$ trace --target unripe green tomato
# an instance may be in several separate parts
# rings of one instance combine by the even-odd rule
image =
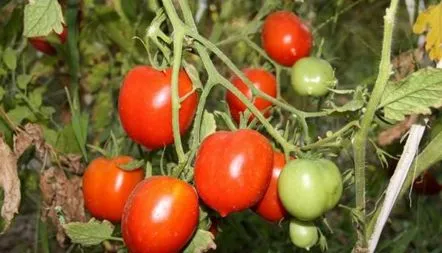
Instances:
[[[327,94],[330,88],[334,88],[336,84],[336,80],[334,75],[334,71],[330,64],[326,61],[322,59],[314,57],[306,57],[298,61],[292,66],[291,77],[291,83],[293,88],[296,93],[302,96],[311,96],[318,97],[323,96]]]
[[[331,161],[326,159],[320,159],[316,161],[322,168],[325,180],[323,181],[324,187],[327,193],[328,199],[327,206],[327,210],[332,209],[339,201],[341,197],[343,189],[342,177],[338,167]]]
[[[312,222],[299,221],[293,218],[290,220],[289,227],[289,233],[291,241],[295,246],[308,250],[315,245],[318,241],[318,233],[317,229]]]
[[[325,179],[322,173],[321,169],[316,160],[304,159],[296,159],[288,162],[280,174],[278,181],[278,193],[283,205],[290,214],[300,220],[307,221],[313,220],[319,217],[327,210],[328,204],[328,194],[324,183]]]

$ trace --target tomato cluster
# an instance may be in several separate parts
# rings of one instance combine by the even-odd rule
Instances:
[[[250,208],[268,222],[278,222],[289,216],[290,238],[295,245],[308,249],[318,242],[318,232],[312,221],[336,205],[342,193],[342,179],[339,170],[333,162],[325,159],[291,159],[287,163],[284,154],[274,150],[268,139],[256,130],[240,129],[232,131],[218,131],[204,138],[196,153],[194,164],[194,185],[170,176],[152,176],[145,179],[142,169],[124,170],[120,166],[131,161],[131,157],[121,156],[110,159],[98,158],[89,164],[83,178],[83,189],[86,209],[95,217],[121,223],[122,234],[126,245],[130,252],[178,252],[184,248],[193,235],[198,225],[199,215],[199,200],[222,217]],[[172,116],[172,69],[158,70],[149,66],[137,66],[128,72],[121,87],[118,102],[118,110],[122,127],[130,138],[150,151],[159,149],[173,143]],[[309,56],[312,45],[312,36],[309,30],[295,14],[283,11],[268,15],[264,23],[262,37],[264,49],[273,60],[285,66],[292,66],[291,76],[293,89],[300,95],[323,96],[335,85],[333,69],[328,62]],[[266,117],[270,116],[271,99],[276,99],[278,86],[275,76],[263,68],[245,68],[242,72],[249,82],[235,75],[230,81]],[[178,94],[180,99],[179,116],[179,133],[184,135],[193,121],[198,101],[198,96],[188,75],[183,69],[178,72]],[[232,118],[239,124],[248,107],[237,96],[234,90],[226,92],[226,98]],[[213,224],[210,230],[215,236],[217,224]],[[252,115],[244,119],[248,122],[254,119]],[[257,92],[261,92],[261,96],[256,96]]]

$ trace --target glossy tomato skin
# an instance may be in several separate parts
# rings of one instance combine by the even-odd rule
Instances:
[[[324,179],[319,168],[313,160],[305,159],[296,159],[298,160],[289,161],[282,171],[278,180],[278,193],[285,209],[293,216],[302,221],[310,221],[315,219],[322,215],[326,211],[326,207],[328,202],[328,197],[323,185],[323,181]]]
[[[122,170],[118,166],[128,163],[134,159],[128,156],[119,156],[111,159],[100,157],[92,161],[88,166],[83,176],[83,191],[85,207],[93,216],[99,219],[105,219],[114,222],[119,222],[121,219],[125,203],[129,196],[129,195],[136,185],[144,179],[144,171],[140,169],[129,171]]]
[[[318,97],[326,95],[329,91],[330,88],[334,88],[336,84],[336,80],[334,75],[334,71],[330,63],[322,59],[314,57],[307,57],[300,60],[292,67],[291,76],[291,81],[292,87],[296,93],[302,96],[311,96]]]
[[[52,56],[57,54],[55,47],[50,44],[44,37],[32,37],[34,38],[29,38],[28,40],[33,47],[39,51]],[[64,28],[61,34],[57,34],[60,40],[61,44],[63,44],[66,42],[67,36],[68,31],[66,26],[64,26]]]
[[[305,222],[297,220],[293,218],[290,220],[289,227],[289,233],[291,241],[295,246],[308,250],[312,247],[317,243],[319,238],[317,229],[312,222]]]
[[[169,68],[164,71],[160,71],[148,66],[138,66],[129,71],[124,80],[119,94],[118,109],[122,125],[129,137],[137,143],[142,145],[149,149],[154,150],[165,146],[173,142],[172,119],[171,86],[171,82],[172,70]],[[179,114],[180,133],[183,134],[189,127],[193,119],[196,109],[198,99],[196,92],[192,91],[192,82],[184,70],[179,71],[179,94],[180,98],[189,95],[181,103]]]
[[[269,184],[272,175],[273,155],[272,147],[267,139],[255,130],[243,129],[232,132],[220,131],[205,138],[202,143],[198,151],[195,162],[195,184],[199,195],[204,202],[211,208],[215,210],[223,217],[227,216],[231,212],[241,211],[253,206],[262,198]]]
[[[319,159],[316,161],[318,165],[322,167],[321,173],[323,173],[323,177],[326,179],[323,183],[328,196],[327,210],[331,210],[339,201],[341,197],[343,190],[343,186],[342,177],[339,169],[332,161],[325,159]]]
[[[134,189],[127,202],[124,210],[122,222],[122,232],[125,243],[131,253],[172,253],[179,252],[185,246],[192,236],[198,224],[199,213],[198,198],[196,191],[192,186],[181,180],[167,176],[153,176],[143,181]]]
[[[269,72],[263,69],[255,68],[248,68],[243,70],[244,75],[252,82],[255,87],[270,96],[275,98],[277,91],[277,85],[275,76]],[[232,117],[238,124],[240,120],[240,113],[244,113],[247,108],[234,94],[229,91],[226,94],[226,100],[228,104]],[[232,84],[235,86],[250,100],[252,99],[252,92],[244,82],[238,77],[234,76],[232,79]],[[262,98],[256,98],[253,103],[260,111],[264,111],[271,106],[271,102],[268,101]],[[270,114],[267,111],[266,115]],[[253,115],[250,119],[253,119]]]
[[[271,222],[277,222],[283,219],[287,214],[287,212],[282,204],[280,199],[278,195],[277,182],[280,174],[286,163],[284,155],[280,152],[274,151],[273,167],[272,176],[270,183],[264,196],[257,204],[254,208],[255,212],[265,219]]]
[[[263,47],[269,56],[278,63],[285,66],[291,66],[298,60],[309,55],[312,47],[312,35],[307,26],[294,13],[286,11],[277,11],[267,16],[264,22],[262,30],[262,43]]]

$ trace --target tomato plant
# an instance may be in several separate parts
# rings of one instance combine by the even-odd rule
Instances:
[[[336,82],[333,69],[330,64],[326,61],[318,58],[312,57],[300,59],[292,68],[291,79],[291,83],[293,88],[299,95],[306,96],[312,96],[316,97],[323,96],[329,92],[329,89],[334,88],[336,84]]]
[[[309,222],[299,221],[295,219],[291,219],[289,225],[289,232],[290,238],[292,243],[298,247],[307,249],[308,250],[315,245],[318,241],[318,233],[317,229],[312,222]]]
[[[198,151],[195,163],[195,185],[199,195],[204,202],[211,208],[215,210],[223,217],[227,216],[230,213],[244,210],[256,204],[262,197],[265,193],[270,181],[272,175],[273,153],[271,146],[266,138],[254,130],[240,130],[232,132],[220,131],[207,137],[202,143]]]
[[[252,82],[253,86],[260,90],[266,94],[272,97],[276,97],[276,91],[277,87],[276,80],[273,74],[263,69],[253,68],[249,68],[243,70],[244,75]],[[230,111],[231,115],[238,124],[240,120],[240,114],[244,112],[247,108],[245,104],[240,101],[232,92],[227,92],[226,96],[226,100],[228,104]],[[232,80],[232,84],[235,85],[250,101],[253,97],[253,92],[239,77],[235,76]],[[268,101],[262,98],[255,98],[253,103],[258,109],[262,111],[266,111],[271,106],[271,102]],[[265,113],[268,117],[269,112]],[[253,120],[253,117],[248,118]]]
[[[283,168],[286,164],[284,154],[276,151],[274,153],[272,177],[270,183],[264,196],[257,204],[254,208],[255,213],[256,212],[265,219],[272,222],[277,222],[284,218],[287,214],[287,212],[284,208],[278,195],[277,183],[280,174]]]
[[[123,127],[130,138],[149,149],[158,149],[173,142],[172,123],[171,84],[172,69],[167,69],[164,71],[160,71],[148,66],[138,66],[128,72],[123,82],[120,92],[118,102],[118,110]],[[193,119],[196,109],[197,100],[197,95],[193,90],[192,83],[186,72],[182,70],[179,74],[179,96],[186,98],[182,101],[179,113],[179,119],[180,133],[183,134],[189,127]]]
[[[88,166],[83,176],[83,191],[85,207],[95,218],[104,219],[114,222],[120,222],[123,211],[124,205],[131,192],[139,182],[143,180],[144,176],[144,173],[142,169],[136,169],[132,171],[126,171],[118,167],[131,162],[133,158],[126,156],[118,156],[110,159],[104,157],[100,157],[92,161]]]
[[[290,214],[300,220],[306,221],[310,221],[319,217],[325,212],[334,207],[341,197],[342,189],[342,179],[338,169],[331,161],[324,160],[299,159],[288,162],[282,171],[278,180],[278,192],[283,205]]]
[[[294,13],[286,11],[277,11],[267,16],[262,27],[262,44],[264,49],[271,58],[280,64],[287,66],[291,66],[300,59],[309,55],[312,47],[312,35],[307,26]]]
[[[191,237],[197,227],[199,211],[198,206],[198,197],[194,188],[185,182],[178,179],[166,176],[153,176],[141,182],[134,190],[131,194],[125,206],[121,225],[124,241],[129,250],[134,253],[143,252],[178,252],[184,247]]]

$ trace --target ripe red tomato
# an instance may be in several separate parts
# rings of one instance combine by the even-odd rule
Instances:
[[[148,66],[138,66],[129,71],[125,78],[120,91],[118,108],[122,125],[129,137],[136,142],[151,150],[161,148],[173,142],[172,119],[171,86],[172,69],[170,68],[164,71],[160,71]],[[180,98],[187,96],[185,100],[181,102],[179,117],[180,133],[183,134],[189,127],[193,119],[196,109],[198,99],[196,92],[192,91],[192,83],[185,71],[181,70],[179,74],[179,94]]]
[[[296,15],[291,12],[285,11],[277,11],[267,16],[264,22],[262,30],[262,43],[263,47],[269,56],[278,63],[287,66],[291,66],[298,60],[309,55],[312,45],[312,36],[308,27]]]
[[[273,161],[273,168],[272,177],[270,183],[266,192],[264,196],[258,203],[254,208],[254,211],[267,220],[271,222],[275,222],[279,221],[284,218],[287,214],[287,212],[284,208],[278,195],[278,191],[277,186],[278,179],[281,172],[286,163],[285,161],[284,154],[275,151]]]
[[[266,138],[256,131],[248,129],[243,129],[232,132],[220,131],[205,138],[200,147],[195,162],[195,185],[200,196],[207,205],[218,212],[223,218],[232,212],[244,210],[256,204],[263,196],[269,184],[272,175],[273,155],[273,151],[269,142]]]
[[[55,55],[56,53],[56,49],[43,37],[32,37],[34,38],[29,38],[28,40],[33,47],[39,51],[44,53],[48,55]],[[57,34],[59,38],[61,43],[64,44],[66,40],[68,31],[66,26],[64,26],[62,33],[58,34]]]
[[[277,89],[276,79],[273,74],[263,69],[255,68],[250,68],[242,70],[247,78],[251,79],[250,80],[256,88],[269,95],[269,96],[276,97]],[[232,93],[227,91],[226,98],[231,114],[233,118],[238,123],[240,119],[240,113],[242,113],[248,108]],[[232,80],[232,84],[235,85],[250,101],[252,98],[252,92],[247,86],[239,77],[235,76]],[[272,103],[262,98],[258,98],[252,103],[261,111],[265,111]],[[253,115],[250,119],[253,119]]]
[[[413,184],[413,191],[418,194],[425,195],[435,195],[439,193],[442,189],[442,185],[439,184],[437,180],[430,172],[427,171],[422,174],[422,176],[416,179],[415,180]]]
[[[111,159],[100,157],[92,161],[88,166],[83,176],[83,191],[85,207],[95,218],[104,219],[114,222],[119,222],[121,219],[125,203],[131,192],[139,182],[143,180],[144,176],[144,171],[140,169],[129,171],[122,170],[117,166],[125,164],[133,160],[130,156],[119,156]]]
[[[135,253],[166,252],[179,252],[188,242],[197,227],[199,216],[198,196],[195,190],[192,186],[181,180],[167,176],[154,176],[145,180],[138,185],[131,194],[125,206],[121,227],[124,240],[130,252]]]

